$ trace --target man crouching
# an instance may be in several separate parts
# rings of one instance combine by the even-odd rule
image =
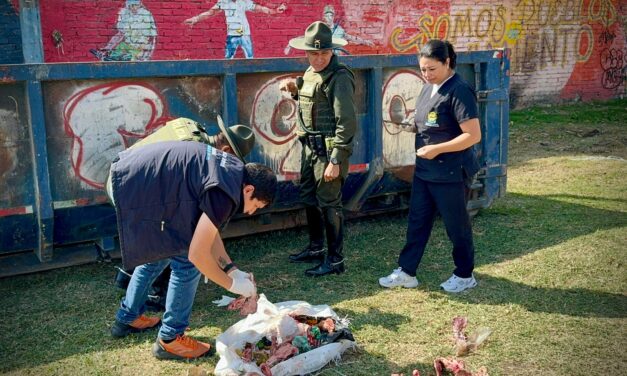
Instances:
[[[214,353],[211,345],[186,336],[184,332],[188,326],[194,299],[201,273],[209,279],[232,293],[248,297],[257,293],[249,274],[237,269],[226,252],[219,231],[237,212],[249,215],[273,202],[277,183],[276,176],[268,167],[254,163],[244,164],[234,156],[202,143],[174,141],[157,143],[121,152],[111,168],[111,185],[109,194],[116,208],[123,268],[135,268],[111,330],[113,337],[123,337],[131,333],[155,328],[161,323],[157,339],[153,347],[153,355],[160,359],[191,359]],[[162,323],[159,318],[143,316],[150,285],[168,264],[172,268]]]

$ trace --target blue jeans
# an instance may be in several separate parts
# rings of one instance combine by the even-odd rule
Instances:
[[[188,326],[194,299],[201,274],[186,256],[177,256],[136,267],[127,288],[126,296],[122,300],[119,309],[116,314],[116,320],[128,325],[145,312],[145,303],[151,286],[154,281],[169,264],[172,270],[167,292],[165,308],[158,337],[164,340],[174,339],[178,335],[182,335]]]
[[[253,50],[252,41],[250,35],[246,35],[242,36],[227,36],[226,40],[226,44],[225,59],[232,59],[236,52],[238,46],[240,46],[242,49],[246,58],[253,58]]]

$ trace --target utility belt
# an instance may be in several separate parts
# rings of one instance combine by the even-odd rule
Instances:
[[[316,155],[320,157],[325,157],[329,159],[334,146],[334,136],[326,136],[323,134],[316,134],[308,133],[304,135],[299,137],[302,143],[310,148],[314,153]]]

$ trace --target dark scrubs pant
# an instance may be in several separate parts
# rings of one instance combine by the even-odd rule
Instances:
[[[439,211],[443,220],[447,234],[453,245],[453,259],[456,267],[453,273],[462,279],[471,277],[474,266],[474,247],[470,219],[466,209],[466,195],[464,182],[445,183],[436,183],[425,181],[414,175],[410,203],[406,244],[400,254],[399,259],[399,265],[405,273],[414,276],[420,262],[433,227],[436,214]]]

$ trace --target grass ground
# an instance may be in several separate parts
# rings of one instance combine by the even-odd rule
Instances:
[[[226,241],[228,250],[242,268],[254,272],[260,289],[272,301],[305,300],[313,304],[329,304],[342,316],[349,316],[360,349],[346,354],[340,364],[323,368],[320,375],[387,375],[419,369],[422,375],[434,375],[432,363],[437,356],[452,356],[451,319],[460,314],[469,318],[468,332],[485,325],[494,331],[477,352],[463,358],[473,371],[485,365],[491,375],[620,375],[627,369],[627,269],[625,264],[627,245],[627,101],[536,108],[512,113],[507,194],[474,218],[478,288],[455,296],[444,293],[437,287],[453,270],[449,243],[438,221],[418,274],[421,284],[417,289],[384,290],[377,285],[377,278],[391,272],[404,238],[406,218],[402,213],[350,222],[347,227],[348,273],[316,280],[303,277],[305,266],[286,263],[286,255],[304,244],[307,233],[301,228]],[[185,375],[194,365],[211,372],[218,357],[191,362],[157,361],[149,353],[156,334],[146,333],[114,341],[108,332],[122,292],[113,286],[113,265],[95,264],[0,280],[0,305],[4,317],[0,322],[0,373],[16,375]],[[210,341],[240,318],[210,303],[226,292],[213,284],[199,286],[189,334]]]

